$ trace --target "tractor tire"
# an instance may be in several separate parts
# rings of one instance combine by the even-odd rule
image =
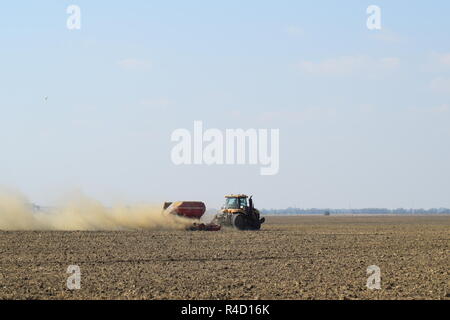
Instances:
[[[247,230],[248,227],[246,218],[241,214],[234,214],[231,219],[232,225],[235,228],[239,230]]]
[[[248,230],[252,230],[257,231],[255,230],[260,230],[261,226],[261,223],[258,221],[256,221],[254,222],[247,227]]]

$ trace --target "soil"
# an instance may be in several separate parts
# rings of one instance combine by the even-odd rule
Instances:
[[[450,299],[449,278],[450,216],[437,216],[267,216],[261,231],[238,231],[227,229],[216,232],[164,231],[67,232],[0,232],[0,299],[446,299]],[[66,283],[70,274],[66,272],[69,265],[79,265],[81,272],[81,290],[68,290]],[[369,290],[366,285],[368,277],[367,268],[372,265],[380,267],[381,289]]]

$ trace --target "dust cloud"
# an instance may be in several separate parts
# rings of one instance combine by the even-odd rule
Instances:
[[[192,224],[192,220],[182,217],[162,213],[162,206],[142,204],[130,206],[125,205],[108,207],[96,200],[80,194],[73,196],[62,205],[54,208],[41,208],[34,205],[24,196],[17,192],[6,192],[0,190],[0,230],[9,231],[22,231],[31,230],[42,231],[46,230],[53,231],[97,231],[130,230],[170,230],[183,229]]]

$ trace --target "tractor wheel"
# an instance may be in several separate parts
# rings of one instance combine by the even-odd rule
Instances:
[[[249,230],[260,230],[261,226],[261,223],[258,221],[256,221],[249,226],[248,227]]]
[[[247,222],[244,216],[240,214],[237,214],[233,215],[231,220],[233,227],[239,230],[246,230],[247,228]]]

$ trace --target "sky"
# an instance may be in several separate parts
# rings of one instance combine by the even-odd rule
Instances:
[[[446,1],[326,1],[127,1],[28,1],[16,0],[0,4],[0,186],[22,191],[33,203],[50,204],[65,193],[78,190],[104,202],[158,202],[176,200],[204,200],[208,207],[219,207],[227,193],[253,194],[256,208],[281,208],[295,206],[305,208],[413,207],[417,208],[450,207],[450,40],[450,3]],[[222,130],[237,128],[279,129],[279,171],[276,175],[260,176],[260,165],[176,165],[171,161],[172,131],[181,128],[192,130],[195,120],[202,121],[204,127]],[[366,25],[368,5],[377,5],[381,10],[381,30],[369,30]],[[67,29],[68,5],[78,5],[81,11],[81,29]]]

